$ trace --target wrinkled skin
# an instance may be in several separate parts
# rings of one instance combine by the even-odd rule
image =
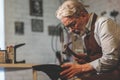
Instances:
[[[76,59],[77,63],[66,63],[61,66],[61,67],[65,70],[61,72],[60,75],[64,77],[69,79],[79,74],[79,76],[81,72],[82,74],[82,68],[84,66],[79,64],[83,64],[88,62],[86,59],[87,55],[82,53],[80,54],[76,54],[82,59],[79,59],[75,57],[75,61]]]
[[[78,64],[68,63],[66,63],[61,66],[61,67],[65,69],[65,70],[60,73],[61,76],[69,79],[76,75],[81,73],[81,68],[82,66]]]
[[[68,28],[70,32],[72,32],[78,35],[82,34],[83,30],[84,32],[85,26],[84,28],[85,24],[85,20],[87,20],[82,17],[77,17],[79,18],[74,17],[68,18],[70,17],[64,17],[64,19],[63,17],[61,21],[64,25],[64,26]],[[72,23],[74,24],[71,24]]]

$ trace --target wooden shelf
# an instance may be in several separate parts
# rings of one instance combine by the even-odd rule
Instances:
[[[34,71],[32,73],[33,75],[33,80],[37,80],[37,71],[35,70],[33,70],[33,68],[31,67],[37,65],[35,64],[22,64],[18,63],[20,64],[0,64],[0,67],[3,68],[8,68],[21,69],[31,69]]]
[[[34,64],[0,64],[0,67],[9,68],[32,68],[32,66],[36,65]]]

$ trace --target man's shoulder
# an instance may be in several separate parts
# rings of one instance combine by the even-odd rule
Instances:
[[[110,20],[110,18],[102,16],[100,17],[98,17],[95,23],[95,33],[99,33],[100,32],[104,29],[102,28],[105,28],[105,26],[101,26]]]
[[[112,19],[108,17],[107,17],[102,16],[98,17],[95,23],[95,27],[96,26],[99,28],[101,28],[103,24],[110,23],[108,22],[113,22],[113,20]]]
[[[99,17],[98,17],[96,22],[99,23],[99,24],[104,22],[110,19],[110,18],[102,16],[101,16]]]

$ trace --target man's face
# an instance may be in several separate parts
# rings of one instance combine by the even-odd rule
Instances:
[[[83,18],[70,17],[71,18],[68,17],[64,17],[66,18],[62,18],[61,22],[65,25],[64,26],[68,28],[70,32],[72,32],[76,34],[80,35],[83,30],[83,28],[84,24],[83,26],[84,23],[82,19]]]

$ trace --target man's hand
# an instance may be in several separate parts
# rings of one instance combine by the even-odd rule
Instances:
[[[66,63],[61,66],[64,70],[59,74],[62,76],[62,77],[70,79],[71,78],[79,74],[81,74],[81,75],[85,73],[86,72],[88,72],[94,70],[92,66],[88,63],[80,65],[81,64],[71,63]]]
[[[60,73],[61,76],[69,79],[78,74],[81,73],[81,65],[72,63],[66,63],[61,66],[64,70]]]

